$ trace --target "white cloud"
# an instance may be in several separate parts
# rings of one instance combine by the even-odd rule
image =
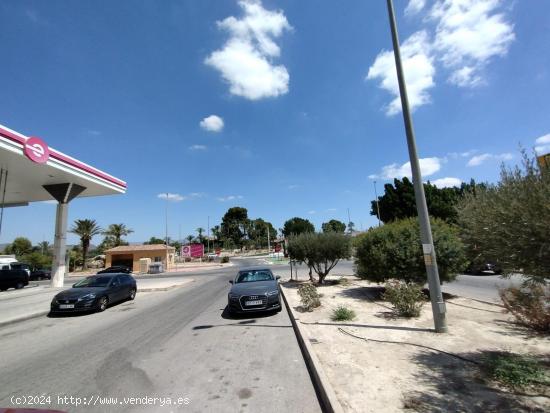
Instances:
[[[458,178],[452,177],[444,177],[446,178],[442,178],[432,181],[431,184],[432,184],[439,188],[454,187],[458,187],[462,184],[462,180]]]
[[[499,160],[504,161],[513,159],[513,155],[509,153],[497,154],[492,154],[487,153],[483,154],[474,156],[467,162],[467,166],[469,167],[478,166],[484,163],[485,161],[490,160]]]
[[[369,175],[369,179],[396,179],[394,178],[400,179],[405,176],[410,178],[412,174],[410,162],[399,165],[396,163],[384,166],[380,174],[376,175]],[[419,159],[421,173],[423,177],[432,175],[441,169],[442,158],[432,157],[430,158],[423,158]]]
[[[463,158],[466,157],[470,157],[474,155],[477,151],[476,149],[473,149],[468,151],[462,152],[453,152],[448,154],[448,156],[454,159],[457,159],[461,157]]]
[[[100,136],[102,133],[100,131],[96,130],[88,130],[87,133],[92,136]]]
[[[175,202],[179,202],[181,201],[205,197],[207,195],[204,193],[194,192],[187,195],[182,195],[175,193],[161,193],[157,195],[158,198],[167,200]]]
[[[412,110],[431,102],[428,90],[435,86],[434,79],[435,69],[430,50],[430,42],[426,31],[419,31],[410,36],[403,44],[401,48],[401,52],[403,67],[405,73],[409,103]],[[389,116],[397,114],[401,111],[401,105],[399,89],[393,51],[382,51],[376,58],[372,66],[370,67],[366,79],[371,80],[380,79],[379,87],[386,90],[392,94],[394,98],[386,108],[386,114]]]
[[[550,153],[550,133],[536,139],[535,142],[536,143],[535,150],[537,154],[542,155],[548,153]]]
[[[201,198],[205,196],[207,194],[203,193],[193,192],[188,195],[188,197],[193,198]]]
[[[401,51],[410,106],[414,109],[431,102],[429,90],[435,86],[434,78],[437,66],[441,66],[449,73],[448,82],[459,87],[478,87],[487,83],[484,77],[484,69],[494,58],[505,56],[515,38],[514,28],[501,10],[502,0],[436,0],[433,6],[426,10],[427,18],[421,19],[426,28],[415,33],[402,44]],[[379,87],[390,92],[395,97],[386,108],[387,115],[394,115],[401,110],[400,98],[392,50],[379,53],[368,72],[367,79],[371,80],[380,79]],[[426,8],[426,0],[410,0],[405,10],[406,15],[418,14]]]
[[[329,208],[325,211],[328,212],[334,212],[338,210],[335,208]]]
[[[430,12],[430,18],[438,23],[435,32],[434,47],[444,66],[452,70],[449,81],[457,86],[466,87],[474,87],[485,83],[481,73],[492,58],[506,55],[515,37],[513,25],[507,22],[503,13],[498,13],[497,9],[501,6],[501,0],[437,0]]]
[[[282,35],[284,31],[292,29],[285,16],[283,11],[271,11],[264,9],[260,1],[248,0],[241,0],[238,5],[244,10],[244,15],[241,19],[231,16],[217,23],[219,28],[225,30],[229,33],[229,38],[222,48],[213,52],[205,60],[205,64],[212,66],[219,71],[224,79],[230,86],[230,93],[253,100],[282,95],[288,93],[289,75],[285,65],[274,65],[272,60],[280,55],[280,49],[274,40]]]
[[[405,10],[405,15],[411,15],[419,13],[424,7],[426,3],[426,0],[409,0],[409,2]]]
[[[308,215],[309,214],[311,215],[316,214],[317,211],[315,210],[312,210],[308,211]]]
[[[239,195],[231,195],[223,197],[218,197],[217,200],[221,202],[225,202],[239,199],[243,199],[243,196]]]
[[[224,122],[222,118],[216,115],[211,115],[207,117],[206,117],[200,121],[200,125],[204,130],[212,132],[219,132],[223,129],[224,125]]]
[[[194,145],[190,145],[188,149],[194,151],[206,150],[208,146],[196,144]]]
[[[289,184],[287,188],[290,190],[293,190],[301,187],[299,186],[301,185],[292,184],[290,186]]]
[[[176,193],[161,193],[157,195],[158,198],[167,200],[169,201],[178,202],[182,201],[186,199],[186,197]]]

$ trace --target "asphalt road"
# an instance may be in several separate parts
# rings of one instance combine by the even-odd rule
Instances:
[[[320,407],[286,311],[273,315],[231,319],[224,314],[229,279],[235,274],[235,267],[193,276],[195,282],[180,289],[167,292],[138,294],[136,300],[113,306],[103,313],[57,318],[42,317],[4,327],[0,332],[0,407],[52,408],[73,412],[147,411],[152,412],[188,411],[193,412],[271,412],[285,411],[320,412]],[[23,402],[27,396],[35,396],[33,405]],[[250,265],[252,260],[239,260],[239,265]]]
[[[517,275],[507,278],[496,275],[474,275],[460,274],[452,283],[445,283],[441,286],[443,292],[484,301],[488,301],[500,303],[498,290],[513,285],[517,285],[521,283],[521,276]],[[336,267],[332,270],[331,274],[354,275],[354,262],[350,260],[341,260]],[[299,275],[300,279],[308,279],[307,274],[307,267],[303,265],[299,267]],[[287,266],[284,266],[285,270],[290,274]]]

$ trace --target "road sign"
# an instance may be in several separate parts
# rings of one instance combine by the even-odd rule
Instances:
[[[537,159],[540,169],[543,170],[550,169],[550,153],[548,154],[542,155],[537,157]]]

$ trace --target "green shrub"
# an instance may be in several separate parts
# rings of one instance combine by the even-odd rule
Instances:
[[[338,306],[333,312],[331,318],[334,321],[349,321],[353,320],[356,316],[356,315],[354,311],[342,306]]]
[[[223,256],[221,259],[221,263],[228,263],[229,261],[229,256]]]
[[[505,307],[516,319],[521,324],[535,330],[548,333],[550,332],[550,286],[534,285],[530,285],[523,288],[512,287],[499,290],[500,297]]]
[[[468,195],[458,204],[459,220],[462,238],[473,256],[485,262],[498,262],[505,274],[517,273],[521,269],[527,282],[543,283],[550,281],[550,244],[549,240],[550,204],[550,170],[540,168],[535,157],[522,151],[522,164],[510,169],[503,164],[501,168],[500,180],[497,184],[482,188]]]
[[[298,289],[298,294],[300,295],[302,304],[307,311],[311,311],[315,308],[321,306],[320,297],[315,286],[309,282],[300,285]]]
[[[547,383],[545,371],[541,365],[536,360],[531,357],[507,352],[491,352],[485,357],[483,366],[486,374],[490,379],[497,381],[508,387],[515,388],[521,388],[529,385],[536,384]]]
[[[357,273],[359,277],[380,283],[391,279],[395,279],[424,284],[427,279],[418,222],[417,218],[408,218],[371,229],[366,233],[358,237],[356,243],[356,259]],[[464,247],[459,237],[457,228],[438,219],[433,219],[431,222],[440,278],[441,282],[454,280],[457,274],[465,268],[466,262]]]
[[[382,298],[392,304],[394,308],[394,312],[398,315],[404,317],[418,317],[420,314],[422,306],[425,300],[421,286],[417,284],[398,281],[386,282],[385,291]]]

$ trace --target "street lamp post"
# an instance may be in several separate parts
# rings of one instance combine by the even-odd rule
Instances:
[[[267,225],[267,233],[268,249],[268,257],[270,253],[270,236],[269,225]]]
[[[393,0],[387,0],[387,5],[391,30],[394,54],[399,87],[408,148],[419,220],[422,246],[425,265],[427,274],[434,321],[435,331],[439,333],[443,333],[448,331],[446,320],[446,309],[442,294],[434,246],[426,201],[417,151],[413,125],[411,116],[401,58],[400,49],[393,4]]]
[[[165,243],[167,247],[168,245],[168,193],[166,193],[165,213]]]
[[[375,195],[377,211],[378,224],[379,228],[381,226],[380,215],[379,202],[378,198],[376,185],[376,181],[374,181],[374,185]]]

